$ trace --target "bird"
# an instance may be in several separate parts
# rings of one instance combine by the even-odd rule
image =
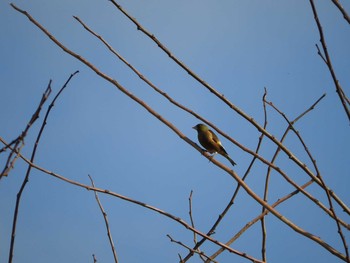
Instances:
[[[202,124],[197,124],[196,126],[192,127],[192,128],[196,130],[198,134],[198,140],[200,143],[209,153],[214,154],[212,157],[217,153],[218,153],[226,158],[233,166],[237,164],[230,158],[230,157],[223,146],[221,142],[214,132],[209,129],[206,125]]]

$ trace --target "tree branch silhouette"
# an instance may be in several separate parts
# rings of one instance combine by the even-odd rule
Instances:
[[[26,186],[29,181],[29,178],[32,166],[28,164],[28,166],[24,180],[17,195],[16,203],[14,211],[14,215],[13,219],[11,239],[8,263],[12,263],[13,259],[15,241],[17,222],[19,210],[22,194]],[[69,82],[74,75],[78,73],[77,71],[71,75],[63,86],[52,101],[47,110],[40,129],[35,142],[30,160],[32,162],[34,162],[35,157],[38,146],[43,132],[47,122],[48,117],[53,107],[55,102],[59,96],[66,87]],[[51,92],[51,80],[50,80],[47,88],[44,94],[40,104],[40,109],[45,101],[47,100],[48,96]],[[37,119],[39,115],[38,109],[33,116]],[[19,152],[16,148],[13,148],[18,156]]]
[[[48,98],[51,92],[50,82],[46,90],[42,96],[42,98],[36,110],[32,116],[25,129],[20,135],[9,144],[11,147],[14,143],[14,147],[19,153],[21,150],[24,146],[24,140],[30,128],[31,128],[34,123],[39,117],[40,112],[44,104]],[[8,157],[5,165],[3,170],[0,175],[0,181],[3,176],[7,176],[13,167],[18,157],[18,156],[13,157],[14,151],[11,151]],[[0,153],[4,151],[10,147],[6,146],[1,149]]]
[[[328,50],[321,23],[320,22],[316,8],[313,0],[310,0],[310,3],[316,24],[319,32],[321,45],[322,45],[324,56],[322,56],[320,51],[318,48],[318,53],[322,58],[326,64],[331,75],[333,81],[336,88],[336,91],[338,95],[345,112],[348,118],[348,119],[350,123],[350,103],[346,100],[347,97],[338,80],[336,76]],[[341,6],[338,2],[338,6],[336,3],[336,6],[342,10]],[[339,1],[333,1],[333,3],[334,3]]]
[[[341,4],[339,0],[332,0],[332,1],[334,4],[339,10],[342,14],[345,20],[350,24],[350,18],[349,16]]]

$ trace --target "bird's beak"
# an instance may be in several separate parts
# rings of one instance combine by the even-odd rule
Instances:
[[[196,130],[196,126],[192,127],[192,128]]]

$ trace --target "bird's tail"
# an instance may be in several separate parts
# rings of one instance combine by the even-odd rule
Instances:
[[[236,164],[229,156],[229,155],[228,156],[227,154],[223,156],[226,157],[227,161],[228,159],[229,161],[232,165],[233,166],[237,165]]]

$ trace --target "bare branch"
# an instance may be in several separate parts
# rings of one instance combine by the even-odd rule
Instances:
[[[240,237],[243,233],[260,220],[268,214],[269,212],[268,210],[264,210],[264,212],[259,215],[252,220],[248,223],[239,231],[227,242],[226,241],[226,245],[230,245]],[[272,203],[272,207],[275,207],[289,199],[293,196],[300,192],[298,191],[300,190],[296,190],[291,193],[279,199],[273,205]],[[210,258],[214,259],[215,258],[224,251],[224,250],[220,248],[220,249],[210,256]],[[312,184],[314,182],[311,180],[300,187],[305,188]]]
[[[251,221],[243,228],[232,238],[225,244],[231,245],[229,244],[231,244],[236,240],[249,228],[254,224],[260,220],[264,220],[265,214],[266,216],[269,212],[265,209],[263,209],[262,214],[261,214],[257,217]],[[316,107],[316,105],[325,97],[324,93],[320,98],[307,109],[293,120],[291,123],[293,124],[295,123]],[[300,192],[298,189],[290,194],[280,199],[275,203],[271,206],[275,207],[281,203],[287,200],[296,194]],[[282,144],[291,129],[292,128],[289,123],[289,125],[286,129],[280,141],[281,141]],[[271,163],[274,163],[277,157],[280,152],[280,148],[278,147],[273,157],[272,158]],[[299,188],[304,189],[308,186],[314,182],[315,181],[311,180]],[[218,251],[210,257],[214,258],[220,254],[223,250],[218,250]],[[269,165],[267,173],[267,178],[268,178],[271,171],[271,167]],[[267,101],[266,100],[266,95],[263,96],[264,105],[266,105]],[[347,223],[343,222],[342,223],[343,225],[349,229],[349,225]],[[264,249],[264,242],[265,242],[263,237],[263,247]],[[315,169],[318,171],[317,166]],[[266,91],[265,94],[267,94]],[[263,108],[266,109],[266,107]],[[264,253],[263,249],[262,251]]]
[[[261,251],[262,255],[262,260],[266,262],[267,261],[266,256],[266,232],[265,217],[263,217],[261,218],[262,238],[262,247]],[[264,95],[262,99],[263,103],[264,114],[265,118],[265,124],[264,129],[266,129],[267,119],[266,102],[267,90],[265,87],[265,90]],[[267,174],[265,183],[264,196],[264,201],[267,202],[268,200],[268,188],[269,184],[270,174]],[[266,211],[265,207],[262,207],[262,212]]]
[[[266,100],[266,103],[276,110],[279,114],[283,116],[283,117],[289,125],[289,129],[293,131],[297,136],[299,140],[302,144],[306,152],[313,163],[317,173],[317,175],[320,180],[322,184],[322,187],[325,191],[327,195],[328,200],[330,207],[330,213],[334,214],[333,215],[332,219],[333,218],[336,222],[339,234],[343,243],[347,257],[348,259],[349,257],[348,247],[340,225],[339,219],[336,214],[333,207],[333,203],[328,189],[320,173],[315,160],[311,154],[300,134],[294,127],[292,123],[283,112],[278,109],[272,102],[267,102]]]
[[[236,250],[216,240],[194,228],[188,224],[183,220],[155,207],[148,205],[144,203],[121,195],[110,191],[109,190],[92,187],[66,178],[56,173],[47,170],[33,163],[22,155],[23,154],[18,153],[19,157],[34,168],[42,172],[57,178],[66,182],[86,189],[104,193],[141,206],[159,213],[167,217],[176,221],[182,225],[189,230],[194,231],[199,235],[220,246],[224,248],[230,252],[246,258],[254,262],[263,262],[250,256],[245,253]],[[345,256],[320,238],[310,233],[299,227],[278,212],[270,205],[266,203],[248,187],[242,179],[235,173],[227,167],[221,163],[214,159],[210,159],[212,163],[229,173],[246,191],[249,195],[253,197],[257,202],[266,207],[269,212],[270,212],[287,225],[295,231],[308,238],[314,241],[334,255],[343,260],[346,260]],[[0,141],[5,145],[7,145],[6,141],[0,136]]]
[[[192,202],[193,190],[191,190],[189,197],[189,215],[192,227],[196,228],[195,227],[194,220],[193,218],[192,207]],[[197,246],[197,237],[196,233],[193,233],[193,237],[194,245]],[[201,252],[199,248],[199,245],[198,248],[195,250],[200,253]],[[192,249],[189,249],[190,253],[192,253]],[[186,260],[183,260],[183,262],[186,262]]]
[[[210,126],[220,134],[243,150],[254,156],[254,162],[256,158],[275,170],[279,173],[285,178],[290,178],[280,168],[269,162],[255,152],[245,147],[222,131],[212,123],[207,120],[195,112],[189,109],[183,105],[173,99],[167,94],[163,91],[158,88],[134,67],[121,56],[118,52],[114,50],[112,46],[108,44],[106,40],[96,33],[91,29],[78,17],[74,16],[75,19],[90,33],[96,37],[116,56],[124,63],[141,79],[151,87],[158,93],[165,97],[170,102],[176,106],[192,115]],[[317,205],[319,204],[319,201],[312,197],[310,194],[306,193],[301,189],[302,193]],[[297,190],[299,186],[289,179],[287,181],[291,183]],[[318,178],[314,176],[314,178],[317,182]],[[336,198],[335,193],[333,198]],[[264,124],[264,130],[266,127]]]
[[[29,130],[34,123],[39,117],[40,112],[44,104],[48,98],[51,92],[51,86],[50,88],[51,81],[51,79],[48,85],[48,86],[43,94],[38,106],[36,110],[32,116],[25,129],[21,134],[20,136],[19,136],[9,144],[10,146],[14,144],[15,144],[14,149],[17,149],[18,152],[22,151],[21,150],[24,146],[24,140]],[[14,152],[12,151],[11,151],[8,157],[4,168],[0,175],[0,180],[3,176],[7,176],[13,167],[18,157],[18,156],[13,157]],[[7,149],[8,147],[4,146],[6,147],[2,148],[0,152],[1,152]]]
[[[24,144],[23,140],[29,128],[35,121],[35,120],[39,118],[39,114],[43,105],[46,101],[48,97],[51,92],[51,80],[50,80],[47,88],[43,95],[39,106],[36,111],[33,115],[31,120],[28,124],[25,130],[19,137],[12,150],[8,160],[12,154],[16,153],[16,158],[12,161],[10,166],[5,171],[2,175],[6,175],[8,173],[9,169],[13,168],[15,159],[17,159]],[[31,169],[30,164],[27,169],[26,175],[18,193],[17,194],[16,203],[14,211],[13,223],[12,224],[11,239],[9,253],[9,257],[8,262],[11,263],[13,258],[15,241],[17,222],[18,215],[20,202],[23,191],[26,185],[29,180],[29,176]],[[38,136],[33,149],[32,154],[31,161],[33,161],[35,155],[37,144],[40,138],[40,132]],[[18,148],[18,144],[22,144],[22,146]],[[9,149],[11,147],[5,146]]]
[[[167,237],[171,240],[170,241],[179,245],[187,249],[192,253],[198,254],[198,255],[207,259],[209,263],[210,262],[215,262],[213,263],[217,262],[217,261],[210,259],[211,258],[204,253],[200,251],[196,250],[194,250],[190,247],[186,245],[179,241],[175,240],[168,234],[167,233]],[[184,263],[185,262],[180,256],[180,263]]]
[[[339,235],[340,235],[343,244],[348,260],[349,261],[350,261],[349,256],[348,247],[343,233],[340,224],[340,220],[337,216],[333,207],[333,204],[331,196],[327,186],[324,181],[319,171],[315,160],[308,149],[306,145],[299,132],[296,130],[291,122],[284,113],[279,110],[276,106],[274,106],[272,102],[267,102],[270,106],[274,108],[278,113],[282,115],[289,125],[289,128],[295,133],[302,144],[309,157],[313,163],[317,173],[317,175],[320,180],[322,184],[321,188],[325,190],[329,204],[330,208],[329,210],[330,212],[333,216],[332,217],[335,221],[337,225]]]
[[[342,14],[345,20],[350,24],[350,18],[349,16],[339,1],[340,0],[332,0],[332,1],[334,4],[339,10]]]
[[[243,252],[234,249],[210,237],[196,229],[182,219],[160,209],[142,202],[122,195],[111,191],[110,190],[93,187],[64,177],[63,176],[53,172],[45,169],[37,165],[26,158],[20,153],[17,153],[22,160],[23,160],[33,168],[37,169],[37,170],[54,177],[70,184],[83,188],[115,197],[126,201],[143,207],[158,213],[177,222],[183,226],[187,229],[194,232],[199,235],[206,238],[210,241],[232,253],[240,256],[250,260],[255,263],[262,263],[262,261],[254,258]],[[8,145],[4,139],[0,136],[0,140],[4,145]],[[12,148],[9,149],[13,150]],[[214,162],[218,163],[217,161]]]
[[[24,190],[27,183],[28,183],[31,170],[32,166],[28,165],[25,178],[17,195],[16,203],[14,213],[12,228],[11,241],[9,253],[9,258],[8,262],[11,263],[13,259],[14,248],[15,242],[16,230],[18,215],[22,194]],[[35,157],[38,146],[44,129],[47,122],[48,117],[55,102],[59,96],[66,87],[69,82],[74,75],[78,73],[77,71],[71,75],[52,101],[47,110],[41,126],[40,130],[38,134],[33,148],[31,157],[30,162],[34,162]],[[47,97],[51,92],[51,81],[50,79],[47,89],[42,98],[42,103],[46,102]],[[38,110],[37,114],[33,114],[35,120],[40,112]],[[16,148],[13,148],[16,152],[18,156],[19,152]],[[42,104],[41,106],[38,108],[41,108]]]
[[[217,91],[211,86],[203,80],[192,71],[182,62],[173,55],[154,35],[149,32],[134,18],[130,15],[114,0],[110,0],[114,6],[118,8],[128,19],[136,25],[137,29],[143,33],[156,43],[158,47],[162,49],[168,56],[182,68],[191,76],[212,93],[242,117],[252,124],[258,131],[262,133],[272,141],[284,151],[287,156],[292,160],[303,170],[307,173],[310,177],[315,178],[312,172],[306,167],[305,167],[304,163],[299,160],[287,147],[279,142],[276,138],[257,123],[254,119],[232,103],[222,94]]]
[[[192,206],[192,198],[193,190],[191,190],[189,197],[189,215],[192,227],[195,228],[194,219],[193,221]],[[194,235],[193,240],[195,245],[197,242],[197,237],[196,233],[193,233]]]
[[[310,0],[310,2],[314,17],[319,32],[320,38],[320,42],[321,42],[324,53],[324,57],[322,56],[320,51],[318,47],[318,52],[326,64],[332,77],[334,83],[339,97],[349,121],[350,121],[350,105],[345,98],[345,93],[340,84],[336,76],[328,50],[325,39],[322,27],[320,21],[318,17],[317,11],[313,0]],[[341,7],[341,6],[338,2],[337,8]],[[333,3],[334,3],[339,1],[334,0]]]
[[[105,224],[107,231],[107,233],[111,247],[115,263],[118,263],[118,259],[115,247],[113,240],[112,235],[110,231],[109,223],[107,214],[104,209],[99,199],[98,195],[96,191],[94,191],[95,197],[96,200],[99,206],[101,212],[104,218]],[[88,175],[90,179],[92,186],[95,187],[94,182],[91,176],[89,175]]]

